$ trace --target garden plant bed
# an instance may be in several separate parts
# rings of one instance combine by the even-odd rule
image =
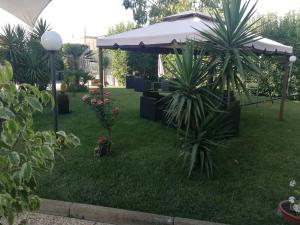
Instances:
[[[81,101],[82,93],[76,96],[70,95],[70,106],[71,114],[59,116],[59,128],[75,134],[81,139],[82,144],[79,148],[64,153],[64,160],[58,159],[52,174],[43,174],[39,180],[39,195],[45,198],[84,203],[172,216],[177,216],[236,225],[260,225],[264,224],[281,225],[287,224],[282,219],[275,216],[274,211],[279,201],[289,197],[289,191],[286,184],[293,178],[300,181],[300,151],[300,103],[294,102],[287,102],[284,122],[277,121],[279,106],[278,102],[273,105],[269,102],[255,106],[242,108],[239,137],[224,141],[225,149],[218,152],[215,156],[219,172],[212,178],[201,177],[196,172],[188,179],[187,171],[183,169],[181,160],[177,160],[179,149],[176,136],[176,130],[164,126],[159,122],[148,121],[139,118],[139,100],[141,93],[137,93],[132,90],[120,89],[110,89],[112,95],[120,109],[120,116],[114,128],[113,149],[112,155],[99,160],[94,158],[94,148],[96,144],[97,137],[103,134],[94,113]],[[36,115],[36,122],[35,127],[39,129],[52,128],[52,114],[50,110],[42,115]]]

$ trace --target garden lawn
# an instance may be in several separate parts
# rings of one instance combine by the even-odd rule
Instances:
[[[163,125],[159,122],[148,121],[139,118],[139,101],[140,93],[124,89],[111,89],[112,95],[120,109],[119,119],[113,131],[113,155],[99,160],[94,158],[94,148],[97,143],[97,137],[103,133],[93,111],[81,101],[82,94],[69,94],[71,102],[71,114],[59,116],[59,128],[68,132],[72,132],[81,139],[81,147],[64,153],[64,159],[57,159],[54,171],[50,174],[42,174],[39,179],[39,195],[44,198],[85,203],[167,215],[184,217],[226,223],[236,225],[281,225],[285,223],[275,215],[275,210],[279,201],[289,198],[289,182],[293,177],[300,183],[300,104],[295,102],[288,102],[286,106],[285,121],[281,122],[277,121],[279,106],[278,102],[274,105],[267,103],[246,107],[242,109],[240,136],[224,142],[224,149],[219,149],[215,155],[218,171],[213,178],[207,178],[195,173],[188,179],[186,170],[182,168],[182,160],[178,160],[179,146],[176,140],[176,131]],[[42,115],[35,115],[35,127],[39,129],[52,128],[52,112],[47,112]]]

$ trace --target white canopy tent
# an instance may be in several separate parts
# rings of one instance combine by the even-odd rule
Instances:
[[[189,11],[182,13],[167,17],[162,22],[123,33],[106,37],[101,37],[97,39],[97,46],[100,48],[121,49],[126,50],[137,50],[147,52],[156,52],[161,53],[171,51],[175,48],[179,48],[189,40],[206,41],[199,34],[197,30],[208,31],[209,29],[207,25],[213,26],[214,18],[206,14],[194,11]],[[281,54],[292,55],[293,51],[292,47],[284,45],[269,39],[263,38],[246,46],[257,52],[268,54]]]
[[[44,9],[51,1],[52,0],[0,0],[0,8],[1,8],[20,19],[28,25],[32,27],[33,27],[36,21],[41,13]]]
[[[189,40],[206,41],[201,35],[200,37],[198,30],[205,31],[209,31],[208,25],[213,25],[215,20],[214,18],[207,14],[195,11],[189,11],[164,18],[162,22],[126,32],[106,37],[99,37],[97,40],[97,46],[99,49],[99,58],[100,80],[103,81],[102,49],[119,49],[131,51],[137,51],[155,53],[170,53],[175,48],[179,49]],[[289,76],[289,58],[293,53],[293,47],[284,45],[275,41],[266,38],[262,38],[252,43],[251,43],[246,46],[258,54],[275,55],[284,55],[287,59],[286,68],[283,80],[282,99],[280,108],[279,119],[283,120],[284,103],[287,95],[287,91]]]

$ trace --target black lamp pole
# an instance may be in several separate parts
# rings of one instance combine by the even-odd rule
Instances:
[[[58,130],[58,114],[57,103],[56,86],[56,77],[55,60],[55,51],[49,51],[50,61],[51,78],[52,82],[52,93],[54,100],[53,118],[54,120],[54,132],[57,132]]]

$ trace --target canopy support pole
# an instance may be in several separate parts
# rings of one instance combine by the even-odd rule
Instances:
[[[283,116],[285,104],[285,102],[287,95],[288,84],[289,78],[289,57],[286,57],[285,70],[283,78],[283,83],[282,94],[280,106],[279,119],[281,121],[283,121]]]
[[[103,65],[103,50],[102,48],[98,48],[99,60],[99,69],[100,85],[99,83],[100,89],[99,88],[100,92],[100,96],[102,101],[104,100],[103,94],[104,80]]]

